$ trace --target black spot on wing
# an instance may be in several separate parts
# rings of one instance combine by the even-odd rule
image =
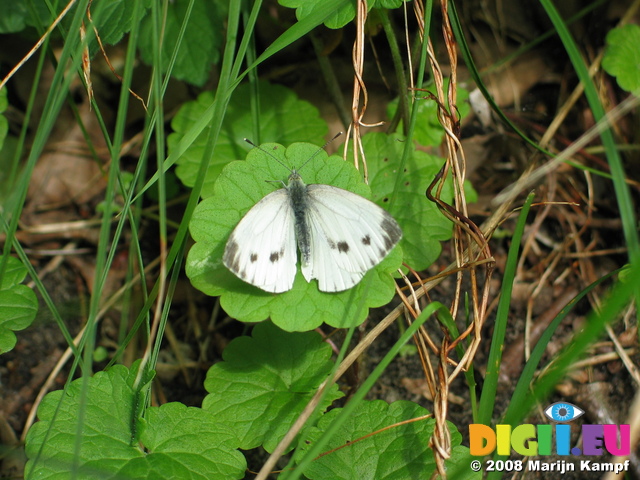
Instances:
[[[236,258],[229,267],[233,272],[239,272],[240,270],[240,268],[239,259]]]
[[[386,235],[384,236],[385,248],[387,252],[391,250],[391,249],[395,244],[395,242],[388,236]]]
[[[250,256],[250,261],[251,263],[255,263],[258,259],[258,254],[254,252]]]
[[[276,263],[283,257],[285,252],[284,247],[279,251],[270,253],[269,259],[271,263]]]
[[[240,268],[238,252],[238,245],[234,240],[230,240],[227,244],[223,258],[223,262],[230,270],[234,272],[239,273]]]
[[[366,246],[369,246],[371,243],[371,239],[369,235],[365,235],[361,240],[362,244]]]
[[[395,220],[390,215],[386,215],[381,224],[386,252],[385,253],[392,249],[398,242],[402,236],[402,232],[399,226]]]
[[[338,241],[337,247],[339,252],[342,253],[348,253],[349,251],[349,246],[347,242],[343,241],[339,242]]]
[[[236,258],[238,250],[238,245],[235,241],[231,240],[227,243],[226,247],[224,257],[225,262],[234,258]]]

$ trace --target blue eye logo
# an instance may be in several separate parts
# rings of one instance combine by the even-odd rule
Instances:
[[[565,402],[556,402],[548,407],[544,412],[549,419],[553,421],[562,423],[569,422],[578,418],[584,414],[584,411],[575,405]]]

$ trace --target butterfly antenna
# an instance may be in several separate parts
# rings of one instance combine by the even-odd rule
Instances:
[[[308,159],[304,162],[304,164],[299,167],[298,170],[300,170],[316,156],[322,151],[331,143],[337,138],[342,135],[343,132],[338,132],[336,135],[329,140],[321,147]]]
[[[248,143],[252,146],[259,149],[264,153],[270,156],[274,159],[280,164],[288,169],[290,168],[285,164],[278,158],[270,152],[261,147],[262,146],[257,145],[250,140],[244,137],[244,141]],[[299,170],[301,169],[318,154],[322,151],[331,143],[344,132],[338,132],[335,136],[328,141],[321,147],[319,147],[317,151],[307,160],[306,160],[302,166],[297,169]]]
[[[257,145],[247,138],[243,138],[245,139],[243,140],[255,148],[257,148],[263,152],[271,157],[288,170],[289,170],[289,167],[285,164],[278,158],[270,152],[258,145]]]

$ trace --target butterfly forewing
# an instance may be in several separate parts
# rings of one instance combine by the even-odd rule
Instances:
[[[293,211],[290,204],[289,196],[286,189],[281,189],[267,195],[250,210],[241,220],[230,236],[225,248],[223,259],[224,265],[242,280],[269,292],[278,293],[291,290],[295,278],[297,258]]]

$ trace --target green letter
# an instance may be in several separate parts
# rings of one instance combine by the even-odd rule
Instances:
[[[533,456],[537,455],[537,448],[538,444],[536,440],[535,431],[535,426],[531,424],[521,424],[514,428],[511,439],[511,445],[518,454],[525,456]]]

